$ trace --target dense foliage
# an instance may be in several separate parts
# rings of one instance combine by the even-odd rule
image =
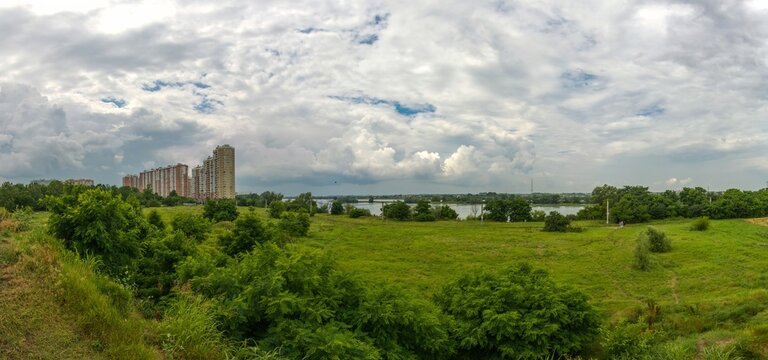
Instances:
[[[454,209],[447,205],[443,205],[435,208],[434,212],[436,219],[441,220],[456,220],[459,215]]]
[[[544,224],[543,231],[552,232],[564,232],[568,231],[570,224],[570,220],[558,212],[553,211],[544,218]]]
[[[479,359],[540,359],[555,354],[564,355],[577,353],[595,338],[599,323],[597,313],[588,302],[584,294],[571,288],[557,286],[544,271],[533,269],[526,264],[508,269],[500,274],[481,272],[468,273],[442,289],[434,298],[440,307],[455,320],[453,335],[456,340],[460,357]]]
[[[200,215],[188,213],[181,213],[175,215],[172,219],[171,224],[174,230],[182,232],[186,236],[191,238],[201,243],[207,237],[211,230],[211,224],[209,220]]]
[[[412,210],[412,215],[414,220],[419,221],[436,221],[435,213],[434,215],[430,202],[426,200],[419,200]]]
[[[49,220],[49,228],[52,234],[63,240],[66,247],[82,254],[92,254],[99,258],[104,271],[110,275],[117,276],[134,270],[141,252],[141,243],[146,237],[149,226],[142,215],[142,211],[137,201],[125,201],[103,189],[92,189],[72,188],[74,190],[58,197],[50,196],[44,200],[51,214]]]
[[[258,216],[253,212],[247,212],[234,221],[233,229],[220,236],[219,242],[224,252],[229,255],[234,256],[252,250],[257,244],[262,243],[271,239],[271,235],[266,227]]]
[[[486,204],[484,210],[488,213],[485,218],[496,221],[529,221],[531,218],[531,207],[529,202],[521,197],[510,197],[508,198],[499,198],[491,200]]]
[[[365,209],[352,207],[347,211],[350,218],[355,218],[366,217],[371,216],[371,213],[369,209]]]
[[[649,226],[642,232],[638,236],[647,238],[648,242],[649,249],[651,252],[660,253],[668,252],[672,249],[670,240],[664,232],[655,227]]]
[[[310,226],[310,219],[308,214],[303,212],[298,213],[294,212],[284,212],[281,216],[278,226],[279,229],[288,235],[293,236],[298,236],[300,237],[307,236]]]
[[[213,222],[228,221],[234,221],[238,216],[237,206],[233,200],[225,199],[211,199],[204,204],[203,216]]]
[[[330,214],[333,215],[340,215],[344,214],[344,206],[341,200],[334,200],[331,204],[330,210]]]
[[[400,201],[396,201],[388,204],[385,204],[382,209],[383,216],[388,219],[399,220],[409,220],[411,217],[411,210],[409,206],[404,202]]]

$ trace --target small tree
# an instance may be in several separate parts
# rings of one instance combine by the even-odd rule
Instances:
[[[286,212],[281,215],[281,218],[278,224],[278,228],[287,234],[293,236],[307,236],[310,226],[310,219],[307,213]]]
[[[458,344],[458,358],[515,359],[529,359],[546,358],[552,355],[567,355],[576,353],[592,342],[596,335],[600,324],[598,315],[583,293],[573,289],[556,285],[545,272],[524,264],[508,269],[500,274],[485,272],[471,272],[441,289],[435,296],[435,300],[445,313],[453,317],[456,323],[451,329]]]
[[[531,213],[531,220],[535,222],[544,222],[546,218],[547,214],[542,210],[532,210]]]
[[[228,221],[234,221],[238,216],[238,212],[236,204],[234,200],[224,199],[213,199],[207,201],[204,207],[204,211],[203,216],[213,222]]]
[[[367,209],[355,208],[354,207],[349,209],[348,214],[350,218],[355,218],[371,216],[371,211]]]
[[[637,240],[637,241],[634,253],[634,267],[639,270],[646,271],[650,270],[651,265],[650,252],[650,244],[647,235],[641,233]]]
[[[164,231],[166,229],[166,225],[162,218],[157,210],[153,209],[147,215],[147,222],[151,225],[155,226],[158,230]]]
[[[330,213],[332,215],[340,215],[344,214],[344,208],[343,204],[341,200],[334,200],[332,203]]]
[[[413,216],[414,220],[419,221],[435,221],[435,216],[432,212],[431,206],[428,200],[423,199],[418,201],[413,210]]]
[[[443,205],[435,209],[435,217],[440,220],[455,220],[457,219],[459,215],[458,214],[454,209],[447,205]]]
[[[270,217],[275,219],[279,219],[281,215],[285,210],[286,212],[286,205],[282,200],[278,200],[273,202],[269,204],[268,210]]]
[[[411,216],[411,210],[409,206],[405,203],[401,201],[397,201],[392,203],[384,205],[383,208],[383,215],[387,218],[397,220],[409,220]]]
[[[172,218],[171,225],[175,231],[179,231],[186,236],[199,242],[204,241],[211,230],[211,223],[205,218],[197,214],[185,213],[179,213]]]
[[[219,237],[219,242],[225,253],[232,256],[252,250],[258,244],[262,243],[271,239],[269,233],[259,217],[253,212],[248,212],[234,221],[234,226],[232,230]]]
[[[551,211],[550,214],[545,217],[543,231],[550,232],[567,232],[571,221],[557,211]]]

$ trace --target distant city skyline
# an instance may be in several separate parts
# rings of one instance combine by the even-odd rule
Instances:
[[[0,22],[6,29],[0,40],[0,180],[25,183],[39,178],[87,178],[99,183],[120,185],[120,177],[169,164],[197,165],[219,144],[229,144],[239,151],[235,177],[238,193],[276,191],[291,195],[309,191],[319,194],[476,193],[481,192],[528,193],[532,178],[537,192],[588,192],[601,184],[649,186],[653,192],[692,186],[721,190],[729,188],[760,189],[768,182],[768,86],[768,1],[466,1],[422,1],[364,0],[341,3],[309,1],[233,1],[201,3],[177,0],[109,0],[75,1],[8,0],[0,2]]]

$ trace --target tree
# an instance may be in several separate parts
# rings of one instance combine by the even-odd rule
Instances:
[[[147,222],[151,225],[155,226],[158,230],[164,231],[166,229],[166,225],[162,218],[158,212],[159,211],[152,209],[147,215]]]
[[[253,212],[248,212],[234,221],[234,225],[232,230],[219,237],[219,242],[226,254],[233,256],[252,250],[257,244],[264,243],[272,238],[266,228],[262,223],[260,218]]]
[[[136,278],[137,288],[137,293],[142,297],[157,300],[170,293],[170,291],[176,278],[175,269],[177,264],[195,251],[195,244],[193,240],[189,238],[179,231],[177,231],[157,239],[151,239],[143,244],[143,256],[140,261]]]
[[[234,221],[238,216],[238,211],[234,200],[226,199],[212,199],[207,201],[204,207],[203,216],[213,222],[228,221]]]
[[[281,201],[276,201],[269,204],[268,208],[268,212],[271,218],[278,219],[279,219],[283,212],[286,211],[286,205],[283,201],[279,200]]]
[[[179,213],[173,217],[171,224],[174,230],[182,232],[186,236],[200,242],[204,241],[211,230],[211,223],[205,218],[199,215],[188,213]]]
[[[552,211],[544,218],[544,224],[543,231],[548,232],[564,232],[568,231],[571,221],[557,211]]]
[[[401,201],[397,201],[390,203],[383,206],[382,211],[385,218],[396,220],[409,220],[411,217],[411,210],[409,206],[405,203]]]
[[[106,190],[96,188],[87,190],[76,190],[71,193],[56,197],[50,196],[45,199],[46,205],[51,214],[48,223],[49,229],[53,235],[63,240],[66,247],[82,255],[92,254],[101,260],[101,270],[112,276],[122,276],[127,271],[132,273],[136,266],[136,262],[140,255],[141,242],[145,239],[150,227],[143,217],[138,203],[126,201]]]
[[[281,218],[278,224],[278,228],[287,234],[293,236],[307,236],[310,226],[310,219],[307,213],[284,212],[281,216]]]
[[[435,221],[435,215],[433,214],[431,206],[428,200],[422,199],[417,202],[413,209],[413,216],[414,220],[419,221]]]
[[[459,215],[458,214],[454,209],[447,205],[443,205],[435,209],[435,217],[440,220],[455,220],[457,219]]]
[[[644,203],[638,198],[631,194],[625,194],[618,202],[615,206],[611,206],[611,220],[616,223],[623,221],[626,223],[640,223],[649,221],[651,217],[648,210],[648,205]]]
[[[495,221],[528,221],[531,217],[531,206],[526,200],[520,197],[514,197],[510,198],[498,198],[490,200],[484,209],[488,212],[488,218]]]
[[[339,200],[334,200],[332,203],[330,213],[332,215],[340,215],[344,214],[344,208],[343,203]]]
[[[502,273],[480,272],[470,272],[444,287],[435,296],[435,300],[445,313],[453,317],[455,323],[452,332],[458,343],[458,358],[495,359],[531,359],[546,358],[552,355],[566,355],[576,353],[587,345],[595,338],[600,324],[598,314],[588,302],[584,294],[572,288],[557,286],[543,270],[535,270],[528,265],[522,264],[508,269]]]

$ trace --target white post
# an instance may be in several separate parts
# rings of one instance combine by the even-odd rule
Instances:
[[[609,199],[607,199],[606,202],[606,224],[609,224],[610,206],[609,203]]]

